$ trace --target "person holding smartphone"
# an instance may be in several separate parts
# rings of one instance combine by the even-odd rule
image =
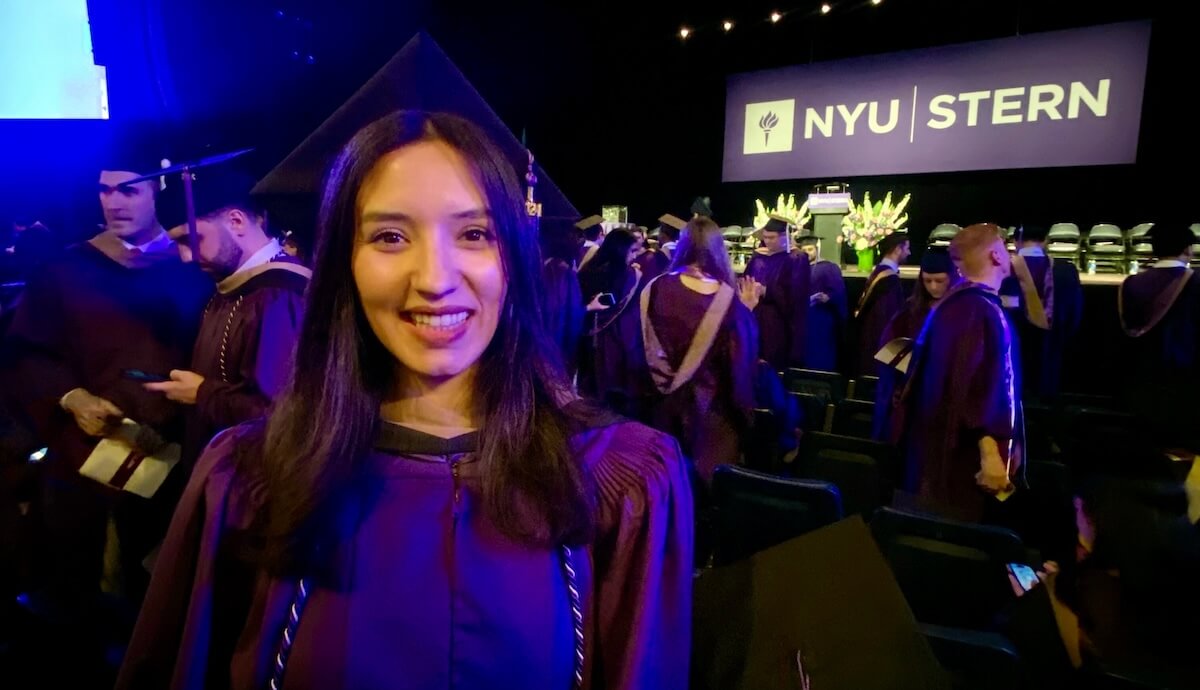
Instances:
[[[589,313],[585,333],[580,364],[580,390],[607,403],[617,411],[635,418],[642,418],[644,400],[647,394],[645,370],[639,350],[639,323],[636,303],[641,287],[641,267],[635,263],[639,250],[635,236],[626,229],[616,229],[606,235],[595,256],[578,271],[581,292]]]
[[[284,389],[303,314],[303,295],[312,272],[283,251],[279,243],[267,234],[265,211],[251,195],[254,180],[240,171],[214,167],[193,184],[197,239],[195,255],[190,248],[187,213],[181,194],[167,195],[168,235],[173,239],[184,262],[197,264],[216,284],[216,291],[206,307],[190,365],[165,372],[168,380],[145,383],[144,388],[190,408],[183,460],[190,466],[216,432],[265,414],[272,401]]]

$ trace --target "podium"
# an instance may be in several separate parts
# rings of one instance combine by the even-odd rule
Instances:
[[[841,235],[842,219],[848,214],[851,200],[849,191],[827,193],[811,193],[808,198],[808,209],[813,217],[814,234],[820,239],[820,258],[841,264],[841,245],[837,239]]]

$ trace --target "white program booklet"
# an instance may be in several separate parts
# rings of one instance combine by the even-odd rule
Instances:
[[[180,445],[174,443],[166,444],[151,455],[146,455],[138,449],[135,441],[140,431],[140,425],[129,419],[124,419],[121,425],[114,433],[100,441],[79,470],[82,475],[121,490],[146,498],[151,498],[163,483],[170,472],[180,459]]]
[[[909,338],[900,337],[889,342],[875,354],[875,360],[895,369],[903,374],[907,374],[911,360],[914,341]]]

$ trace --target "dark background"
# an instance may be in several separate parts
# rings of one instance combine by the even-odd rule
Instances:
[[[1076,222],[1083,226],[1109,221],[1125,227],[1145,221],[1195,222],[1189,202],[1198,144],[1192,83],[1196,48],[1190,2],[1104,2],[1077,0],[887,0],[875,7],[866,0],[835,1],[833,13],[821,17],[817,2],[541,2],[310,0],[93,0],[90,5],[97,62],[108,66],[112,122],[0,122],[5,164],[0,167],[0,221],[38,217],[65,231],[85,235],[99,219],[94,190],[98,151],[116,126],[155,136],[174,159],[246,146],[258,147],[248,163],[259,174],[273,167],[421,28],[425,26],[514,132],[524,130],[540,162],[583,214],[598,212],[600,204],[628,204],[634,221],[648,223],[665,211],[684,215],[694,195],[711,195],[718,220],[725,224],[748,224],[755,198],[773,199],[780,192],[804,193],[815,180],[721,184],[725,77],[742,71],[1135,19],[1154,19],[1138,164],[1128,166],[952,173],[850,179],[854,193],[912,192],[910,227],[918,239],[939,222]],[[776,26],[766,19],[775,8],[787,14]],[[686,42],[677,37],[682,24],[696,30]],[[726,17],[736,24],[728,35],[719,26]]]

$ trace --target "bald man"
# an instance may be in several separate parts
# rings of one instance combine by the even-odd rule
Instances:
[[[997,293],[1012,264],[999,228],[991,224],[977,224],[964,229],[951,243],[950,255],[965,280],[951,289],[932,311],[918,339],[908,386],[903,395],[907,419],[904,448],[907,458],[904,490],[914,495],[918,508],[969,522],[983,520],[990,501],[1005,497],[1013,488],[1011,479],[1019,462],[1019,399],[1015,396],[1011,334]]]

